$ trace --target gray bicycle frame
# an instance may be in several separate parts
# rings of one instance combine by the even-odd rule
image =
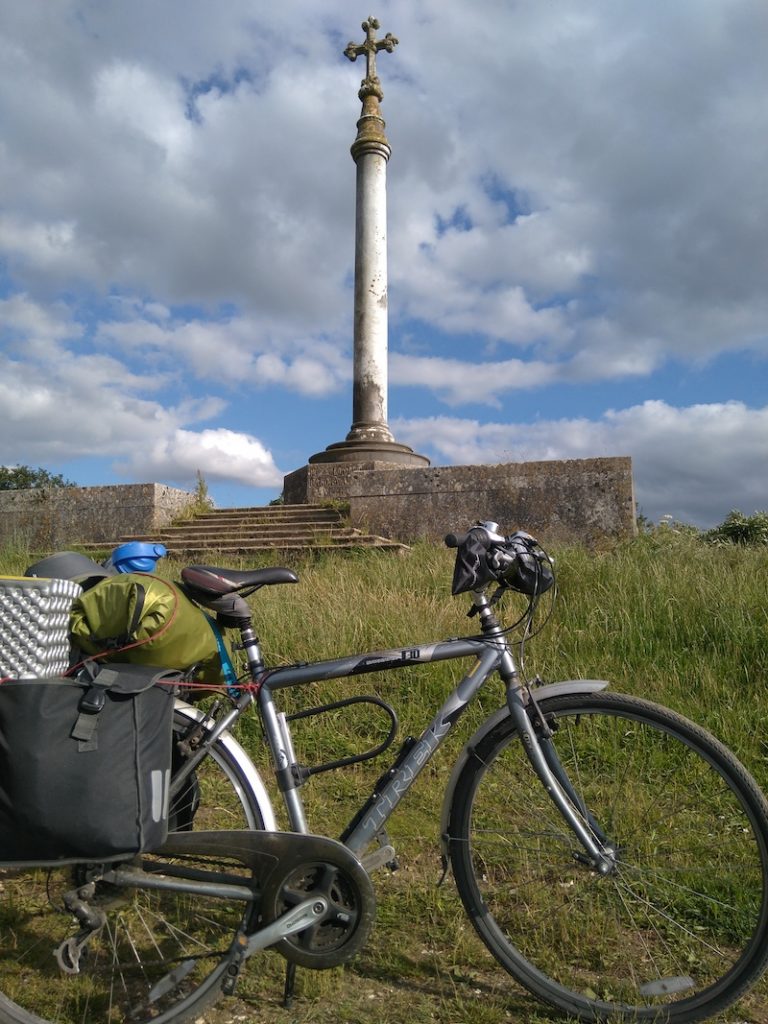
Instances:
[[[250,625],[240,629],[254,682],[227,713],[216,719],[199,717],[207,736],[174,779],[176,788],[252,703],[257,701],[293,832],[310,834],[298,789],[305,779],[295,755],[287,717],[276,709],[272,692],[316,682],[473,656],[475,662],[417,740],[403,750],[382,780],[386,779],[353,818],[341,839],[358,858],[373,841],[380,841],[379,855],[388,849],[382,835],[386,821],[489,677],[496,671],[506,686],[507,706],[528,757],[545,790],[580,841],[596,870],[606,874],[614,868],[614,850],[582,805],[551,745],[538,740],[536,722],[547,733],[530,692],[521,682],[507,639],[484,593],[473,592],[473,601],[483,627],[482,638],[456,638],[430,644],[361,654],[310,664],[265,669],[259,643]],[[104,871],[103,878],[116,884],[197,893],[250,902],[255,898],[255,891],[215,872],[206,879],[169,872],[156,876],[137,867],[118,867]],[[242,937],[242,946],[232,946],[227,965],[306,927],[326,913],[326,902],[314,896],[285,913],[267,927]],[[543,687],[546,696],[555,690],[603,687],[604,683],[586,682]],[[207,833],[191,833],[189,838],[205,840]],[[500,711],[483,728],[498,723]],[[449,796],[456,778],[455,770],[448,789]]]
[[[328,661],[270,669],[257,674],[258,704],[292,831],[310,833],[299,791],[303,781],[286,716],[276,710],[273,692],[315,682],[474,656],[475,662],[410,749],[394,762],[386,781],[347,827],[342,842],[358,856],[377,838],[387,820],[489,677],[497,671],[506,686],[507,706],[520,735],[526,754],[546,791],[583,846],[596,869],[605,874],[613,868],[613,849],[596,839],[594,830],[590,828],[559,763],[553,763],[554,751],[550,748],[545,752],[529,717],[529,695],[522,683],[506,637],[492,614],[488,598],[481,592],[473,592],[473,601],[482,621],[493,623],[480,638],[456,638],[430,644],[354,655]],[[261,661],[256,638],[245,646],[254,669]]]

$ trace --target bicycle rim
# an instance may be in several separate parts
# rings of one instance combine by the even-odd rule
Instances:
[[[586,864],[583,850],[554,807],[528,761],[510,719],[505,719],[480,742],[457,784],[450,826],[452,860],[459,893],[478,933],[499,962],[530,991],[564,1011],[585,1020],[631,1020],[691,1022],[713,1014],[735,1001],[762,971],[768,958],[768,806],[752,779],[734,757],[704,731],[674,713],[637,699],[608,694],[567,696],[543,701],[540,708],[555,728],[553,744],[585,811],[617,851],[615,870],[603,877]]]
[[[197,1015],[219,995],[233,937],[252,912],[244,902],[158,890],[119,888],[100,881],[88,903],[106,914],[106,922],[100,933],[91,936],[78,963],[79,973],[65,973],[58,964],[54,951],[79,931],[75,919],[62,905],[62,896],[85,882],[85,868],[68,866],[54,869],[0,870],[0,1019],[7,1024],[30,1024],[42,1021],[58,1024],[105,1024],[180,1021]],[[195,769],[194,776],[171,807],[171,822],[186,830],[261,827],[261,815],[255,797],[230,755],[220,746]],[[241,864],[191,859],[174,861],[182,869],[226,872],[241,879],[249,874]],[[176,715],[175,728],[189,721]],[[155,857],[143,857],[145,864],[155,861]]]

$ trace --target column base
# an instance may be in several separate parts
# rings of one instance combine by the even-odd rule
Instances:
[[[312,455],[308,460],[309,464],[330,463],[388,463],[399,466],[425,467],[430,465],[429,458],[415,452],[407,446],[394,441],[376,440],[367,437],[353,440],[349,439],[329,446],[322,452]]]

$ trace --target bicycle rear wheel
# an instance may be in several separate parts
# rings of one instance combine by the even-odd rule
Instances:
[[[479,742],[457,782],[450,820],[450,853],[458,890],[475,929],[501,965],[534,994],[567,1013],[587,1021],[665,1021],[679,1024],[700,1020],[730,1005],[758,978],[768,960],[768,805],[753,780],[732,754],[706,732],[675,713],[645,701],[617,694],[557,696],[541,702],[541,710],[554,730],[552,744],[581,802],[582,818],[616,849],[616,867],[605,877],[588,867],[583,849],[556,810],[531,767],[511,718],[504,719]]]
[[[88,905],[107,916],[102,931],[90,937],[77,964],[78,973],[65,973],[53,954],[78,932],[74,916],[62,906],[62,896],[87,883],[87,866],[64,866],[53,869],[0,869],[0,1020],[5,1024],[105,1024],[182,1021],[199,1014],[220,995],[233,937],[256,910],[240,901],[165,891],[119,887],[98,880]],[[200,763],[171,806],[171,828],[204,829],[263,828],[258,799],[230,751],[220,744]],[[185,870],[226,872],[236,878],[247,879],[248,872],[240,863],[175,858],[174,863]],[[195,716],[178,711],[173,722],[177,734],[188,728]],[[141,857],[146,867],[157,862],[158,857]]]

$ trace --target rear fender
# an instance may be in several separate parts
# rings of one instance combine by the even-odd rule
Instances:
[[[269,832],[277,832],[277,824],[272,804],[268,792],[260,775],[247,753],[230,732],[225,730],[217,740],[217,744],[220,744],[237,764],[250,788],[254,799],[260,810],[265,830]],[[192,720],[199,722],[207,721],[212,728],[215,723],[207,719],[205,712],[199,708],[178,700],[175,703],[175,711]]]
[[[509,709],[505,706],[493,713],[478,729],[464,747],[455,764],[445,792],[442,809],[440,834],[441,850],[444,868],[449,864],[449,845],[448,841],[450,818],[456,786],[463,770],[474,751],[491,731],[503,720],[509,716]],[[584,694],[597,692],[606,688],[610,685],[606,680],[569,680],[544,685],[533,689],[533,695],[538,703],[549,698],[577,694]],[[522,690],[523,699],[527,701],[527,690]]]

